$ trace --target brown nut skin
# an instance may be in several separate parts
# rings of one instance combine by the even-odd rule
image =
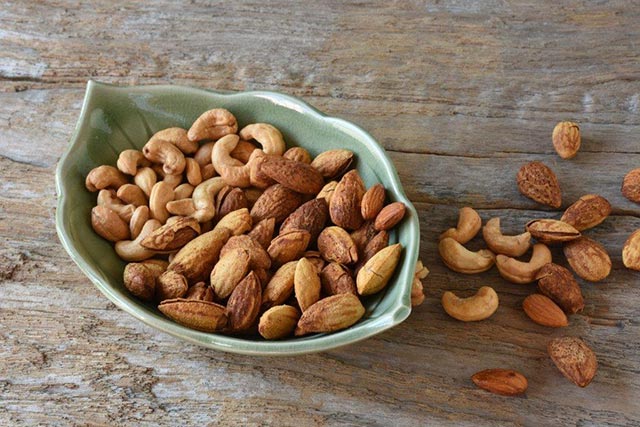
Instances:
[[[380,211],[375,220],[374,224],[374,228],[379,231],[384,230],[389,230],[396,226],[404,217],[406,212],[406,206],[401,202],[395,202],[386,206]]]
[[[529,221],[526,225],[525,228],[535,239],[542,243],[549,245],[559,244],[562,243],[577,239],[581,236],[581,233],[572,226],[562,221],[551,219],[541,219]]]
[[[626,174],[623,180],[621,191],[624,197],[631,201],[636,203],[640,203],[640,167],[632,170]]]
[[[583,236],[564,245],[563,251],[572,269],[579,277],[592,282],[597,282],[603,280],[610,275],[612,264],[611,260],[605,248],[599,243],[587,237]]]
[[[568,314],[573,314],[584,309],[584,301],[580,287],[569,270],[557,264],[549,263],[542,267],[537,273],[538,285],[540,292],[554,301]]]
[[[322,175],[314,168],[308,164],[287,159],[283,157],[275,156],[270,156],[261,164],[261,172],[265,174],[272,179],[286,187],[301,194],[315,195],[324,187],[324,181]]]
[[[203,282],[199,282],[194,285],[190,287],[187,292],[184,296],[185,299],[193,299],[197,300],[213,302],[214,300],[214,293],[212,289],[207,285]]]
[[[547,347],[548,353],[555,365],[565,377],[580,387],[585,387],[589,385],[597,372],[598,363],[595,354],[582,339],[574,337],[563,337],[551,340]]]
[[[302,253],[306,250],[310,240],[310,235],[308,231],[304,230],[292,230],[275,237],[267,249],[267,251],[272,259],[277,264],[283,264],[296,259],[300,257]]]
[[[271,308],[264,312],[260,318],[258,330],[261,336],[268,340],[273,340],[285,338],[293,334],[296,325],[300,317],[300,313],[296,308],[289,305],[279,305]]]
[[[182,275],[170,270],[167,270],[158,277],[156,281],[156,290],[155,295],[156,301],[161,302],[168,299],[180,298],[186,294],[188,289],[188,284],[186,278]]]
[[[527,164],[522,167],[517,174],[517,184],[520,192],[525,196],[537,202],[558,209],[562,204],[561,191],[555,173],[547,166],[540,162],[535,161]]]
[[[337,226],[331,226],[324,229],[319,235],[317,241],[318,249],[325,260],[329,262],[336,262],[344,264],[351,264],[358,261],[358,251],[356,246],[348,232]]]
[[[95,206],[91,212],[91,221],[93,229],[102,237],[112,242],[116,242],[124,240],[128,240],[130,236],[130,232],[128,224],[114,211],[104,206]]]
[[[285,219],[280,228],[280,233],[295,229],[307,230],[311,236],[310,238],[312,242],[318,239],[318,236],[325,227],[329,216],[329,209],[325,199],[319,199],[315,198],[303,204],[293,212]]]
[[[253,229],[247,234],[253,238],[265,249],[267,249],[272,239],[275,228],[275,218],[268,218],[261,221],[254,225]]]
[[[295,161],[301,162],[306,164],[310,164],[312,160],[310,153],[302,147],[292,147],[286,151],[283,155],[284,158]]]
[[[348,230],[355,230],[359,228],[364,221],[361,212],[361,201],[365,191],[364,183],[356,170],[352,170],[345,174],[337,185],[333,192],[329,206],[330,218],[334,224]]]
[[[335,149],[320,153],[310,164],[321,173],[324,178],[330,179],[335,178],[343,174],[351,166],[354,157],[354,153],[348,150],[342,149]]]
[[[479,387],[492,393],[507,396],[514,396],[524,394],[528,387],[528,382],[525,376],[515,370],[495,368],[485,370],[478,372],[471,377],[472,381]]]
[[[262,299],[262,289],[259,281],[254,272],[250,272],[247,276],[240,281],[231,294],[227,303],[227,313],[229,329],[233,332],[238,332],[247,331],[254,324],[258,317],[260,310]]]
[[[123,275],[123,282],[128,291],[136,297],[144,301],[150,301],[154,299],[156,284],[156,278],[151,270],[141,263],[128,263],[125,267]]]
[[[610,204],[604,197],[594,194],[588,194],[583,196],[577,201],[566,209],[560,220],[571,225],[579,231],[583,231],[595,227],[604,221],[610,214],[612,209]]]
[[[281,185],[277,184],[266,189],[255,202],[251,209],[251,217],[257,222],[269,218],[275,218],[276,223],[280,223],[299,207],[303,204],[305,199],[303,195]]]
[[[482,226],[482,221],[478,213],[470,207],[464,207],[460,209],[458,223],[456,228],[451,228],[440,235],[439,240],[449,237],[462,244],[466,243],[475,237]]]
[[[198,222],[194,218],[184,217],[172,217],[178,219],[164,225],[152,233],[141,241],[141,245],[149,249],[160,251],[175,251],[182,247],[199,235],[200,229]]]
[[[568,320],[566,315],[559,306],[554,303],[550,298],[540,294],[532,294],[525,298],[523,302],[523,309],[527,316],[534,322],[540,325],[550,327],[564,327],[568,325]]]
[[[334,295],[342,293],[350,293],[356,295],[357,291],[354,279],[347,268],[338,263],[333,262],[326,265],[320,272],[320,276],[323,292],[328,295]]]
[[[623,247],[622,256],[623,263],[626,268],[638,271],[640,271],[640,230],[637,230],[633,233],[632,233],[626,241]]]
[[[362,198],[361,207],[361,213],[364,220],[374,220],[383,208],[386,196],[385,188],[382,184],[378,183],[367,190]]]
[[[163,301],[157,308],[166,316],[180,324],[189,328],[205,332],[215,332],[224,329],[227,324],[226,308],[224,306],[211,302],[191,299],[191,300],[179,298]]]
[[[326,333],[344,329],[351,326],[361,319],[365,313],[365,309],[357,296],[350,294],[338,294],[320,300],[308,308],[302,315],[295,330],[295,336],[300,336],[312,333]]]
[[[574,158],[580,148],[581,142],[580,130],[578,125],[576,123],[568,121],[562,121],[557,124],[553,130],[552,137],[553,146],[560,157],[564,159],[569,159]]]

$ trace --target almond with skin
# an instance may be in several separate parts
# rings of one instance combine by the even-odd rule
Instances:
[[[319,300],[320,297],[321,283],[318,273],[314,265],[307,258],[302,258],[298,261],[294,275],[294,290],[297,302],[302,312],[306,311],[309,307]]]
[[[612,209],[610,204],[604,197],[593,194],[589,194],[583,196],[577,201],[566,209],[561,219],[561,221],[571,225],[579,231],[583,231],[595,227],[604,221],[610,214]]]
[[[320,192],[324,185],[324,181],[323,177],[317,169],[310,165],[305,163],[292,160],[278,156],[270,156],[261,164],[261,171],[268,176],[285,187],[302,194],[315,195]]]
[[[161,302],[165,300],[179,298],[183,297],[186,293],[188,289],[188,284],[186,278],[182,275],[171,270],[167,270],[158,277],[156,281],[155,297],[156,301]]]
[[[363,296],[370,295],[378,292],[385,287],[393,274],[398,264],[402,250],[402,246],[398,243],[387,247],[380,251],[369,260],[365,264],[358,273],[356,279],[356,284],[358,293]]]
[[[262,301],[262,289],[259,280],[253,271],[240,281],[231,294],[227,303],[227,307],[228,326],[232,332],[240,332],[248,330],[254,324],[258,317]]]
[[[335,295],[343,293],[350,293],[356,295],[357,293],[355,282],[347,268],[336,262],[332,262],[325,266],[320,273],[321,284],[323,292],[328,295]]]
[[[215,293],[218,298],[223,299],[227,298],[249,270],[250,255],[245,249],[237,248],[228,251],[225,256],[220,258],[211,272],[210,277],[210,284]]]
[[[331,199],[336,188],[338,183],[337,181],[331,181],[327,183],[317,195],[316,198],[324,198],[328,205],[329,204],[330,204]]]
[[[251,217],[257,222],[269,218],[275,218],[276,223],[280,223],[301,205],[304,201],[303,195],[283,186],[280,184],[275,184],[265,190],[256,201],[251,210]]]
[[[555,208],[559,208],[562,204],[560,187],[556,176],[552,170],[541,162],[534,161],[523,166],[519,171],[517,175],[517,183],[520,192],[527,197],[539,203]]]
[[[571,225],[558,220],[548,219],[540,219],[528,222],[525,227],[528,232],[537,240],[542,243],[550,245],[562,243],[577,239],[581,236],[581,233]]]
[[[632,170],[624,177],[622,186],[621,190],[624,197],[631,201],[636,203],[640,203],[640,167]]]
[[[622,257],[623,262],[626,268],[634,270],[640,271],[640,230],[636,230],[634,233],[632,233],[623,246]]]
[[[126,288],[136,297],[144,301],[151,301],[154,297],[156,285],[156,278],[151,270],[141,263],[130,263],[125,266],[123,277],[123,281]]]
[[[213,230],[203,234],[188,243],[179,250],[169,265],[168,269],[172,270],[184,275],[191,283],[203,281],[208,277],[210,272],[218,260],[221,249],[231,236],[231,231],[225,227],[216,227]]]
[[[370,240],[377,235],[378,231],[375,230],[373,221],[366,221],[360,228],[356,230],[351,233],[351,237],[355,244],[358,249],[359,254],[363,254],[366,247]]]
[[[274,238],[268,248],[267,251],[273,261],[279,264],[283,264],[299,258],[306,249],[310,241],[310,233],[305,230],[290,230]]]
[[[568,321],[567,317],[560,307],[553,302],[550,298],[540,294],[532,294],[525,298],[523,302],[523,308],[527,316],[534,322],[543,326],[554,327],[563,327],[568,325]]]
[[[226,327],[227,323],[226,309],[224,306],[211,302],[192,299],[188,300],[179,298],[163,301],[157,308],[166,316],[184,326],[204,332],[215,332],[221,330]]]
[[[361,213],[364,220],[374,220],[377,216],[384,206],[385,198],[385,187],[378,183],[367,190],[364,195],[361,204]]]
[[[260,318],[258,329],[259,332],[262,337],[268,340],[273,340],[285,338],[293,334],[297,323],[300,317],[300,312],[295,307],[288,305],[279,305],[271,308],[264,312]]]
[[[584,301],[580,287],[569,270],[557,264],[549,263],[544,266],[539,270],[537,275],[539,291],[548,297],[558,304],[566,313],[571,314],[581,311],[584,307]]]
[[[552,135],[552,141],[555,149],[559,156],[564,159],[571,159],[576,155],[580,147],[581,143],[580,131],[579,127],[576,123],[568,121],[562,121],[557,124],[554,129]]]
[[[360,262],[365,263],[370,259],[377,253],[384,248],[388,246],[389,242],[389,235],[386,231],[382,230],[375,235],[367,244],[364,249],[363,254],[363,258]]]
[[[182,247],[199,235],[200,231],[200,226],[198,222],[195,218],[185,217],[181,217],[176,220],[166,224],[156,230],[142,240],[141,244],[144,248],[160,251],[173,251]]]
[[[351,264],[357,262],[358,258],[358,253],[357,248],[350,235],[342,228],[335,226],[324,228],[318,237],[317,242],[318,248],[323,258],[329,262],[336,262],[344,264]]]
[[[375,220],[374,225],[375,229],[379,231],[382,230],[389,230],[396,226],[399,222],[403,219],[406,212],[406,207],[403,203],[399,202],[395,202],[386,206],[380,211]]]
[[[240,235],[231,237],[222,249],[220,255],[221,259],[229,252],[235,249],[243,249],[249,254],[249,269],[264,269],[268,270],[271,266],[271,260],[269,255],[265,249],[261,246],[259,242],[249,235]]]
[[[590,384],[597,371],[598,364],[595,354],[582,339],[574,337],[563,337],[551,340],[547,347],[549,355],[556,366],[565,377],[580,387],[585,387]]]
[[[267,218],[257,223],[253,228],[248,234],[248,235],[256,240],[262,247],[266,249],[269,245],[273,237],[274,232],[275,228],[275,218]]]
[[[361,201],[365,191],[364,183],[356,170],[352,170],[344,175],[336,187],[331,199],[329,206],[330,218],[334,224],[348,230],[356,230],[362,225],[363,221],[361,210]]]
[[[517,371],[506,369],[495,368],[485,370],[478,372],[471,377],[472,381],[479,387],[492,393],[507,396],[514,396],[522,394],[527,390],[528,384],[526,377]]]
[[[91,221],[93,229],[102,237],[109,241],[114,242],[128,240],[130,236],[130,232],[129,225],[115,212],[105,206],[95,206],[91,212]]]
[[[229,213],[242,208],[248,208],[248,202],[243,189],[227,187],[228,191],[221,190],[216,197],[216,218],[219,220]]]
[[[310,237],[311,241],[315,241],[320,233],[324,228],[329,216],[328,209],[328,205],[325,199],[321,198],[316,198],[305,203],[298,208],[285,219],[281,226],[280,231],[281,234],[293,229],[306,230],[310,233]]]
[[[611,260],[605,248],[599,243],[587,237],[583,236],[566,244],[563,249],[565,255],[571,267],[578,276],[586,280],[593,282],[597,282],[602,280],[609,276],[612,266]]]
[[[291,147],[284,153],[282,157],[291,160],[301,162],[306,164],[310,164],[312,160],[310,153],[302,147]]]
[[[275,273],[264,289],[263,294],[262,303],[263,309],[267,309],[273,306],[281,305],[292,295],[294,288],[294,280],[297,263],[299,261],[291,261],[281,266]]]
[[[205,301],[214,302],[214,294],[212,289],[207,285],[203,282],[199,282],[189,288],[187,292],[184,296],[184,299],[191,299]]]
[[[322,257],[319,251],[305,251],[302,256],[308,259],[313,265],[318,273],[323,269],[326,263],[324,259]]]
[[[295,330],[295,336],[300,336],[312,333],[328,333],[344,329],[351,326],[361,319],[365,312],[365,309],[357,296],[347,293],[327,297],[318,301],[307,309],[302,315]]]
[[[333,150],[329,150],[319,154],[311,163],[311,166],[318,170],[323,177],[329,179],[334,178],[342,174],[349,168],[353,161],[354,154],[351,151],[343,149],[335,149]]]

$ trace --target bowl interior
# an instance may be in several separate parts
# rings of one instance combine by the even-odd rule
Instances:
[[[56,221],[61,241],[74,260],[100,290],[118,306],[153,327],[195,343],[222,350],[248,354],[294,354],[320,351],[361,340],[402,322],[410,313],[410,291],[419,244],[419,226],[415,210],[404,194],[394,168],[381,147],[363,130],[345,121],[325,116],[305,103],[292,97],[271,92],[221,93],[177,86],[153,86],[121,87],[89,82],[80,118],[68,150],[59,162],[56,176],[59,199]],[[363,320],[347,330],[331,334],[323,334],[280,341],[267,341],[204,333],[183,327],[162,316],[154,305],[142,303],[130,295],[121,282],[125,263],[116,256],[111,244],[92,232],[89,213],[96,202],[96,193],[89,193],[84,186],[85,177],[92,168],[102,164],[115,165],[119,152],[131,148],[140,149],[155,131],[174,126],[188,128],[202,112],[215,107],[227,108],[236,116],[240,127],[253,122],[270,122],[283,133],[287,146],[303,146],[313,155],[334,148],[348,148],[357,154],[356,167],[368,187],[380,181],[386,188],[389,199],[404,202],[408,206],[407,216],[390,236],[391,242],[401,242],[404,248],[400,265],[385,291],[364,300],[367,311]]]

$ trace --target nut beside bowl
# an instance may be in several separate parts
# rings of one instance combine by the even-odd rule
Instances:
[[[407,318],[411,310],[410,295],[419,244],[419,226],[415,210],[404,194],[395,169],[382,148],[365,131],[343,120],[327,117],[300,100],[272,92],[247,92],[226,94],[176,86],[119,87],[89,82],[80,118],[68,150],[59,162],[56,177],[59,198],[56,220],[59,237],[68,253],[100,290],[118,306],[153,327],[188,341],[216,349],[245,354],[268,355],[289,355],[322,351],[359,341],[397,325]],[[155,131],[173,126],[187,128],[202,112],[215,107],[226,108],[234,112],[240,123],[267,122],[277,126],[283,133],[288,146],[301,145],[314,155],[331,148],[348,148],[356,154],[356,167],[367,186],[380,182],[385,186],[390,200],[404,203],[409,211],[396,231],[390,234],[390,244],[400,242],[404,248],[399,266],[392,280],[384,291],[365,300],[366,313],[362,320],[348,329],[331,334],[323,334],[274,342],[199,332],[181,326],[164,317],[155,306],[143,303],[131,296],[122,284],[123,263],[108,243],[93,232],[90,222],[90,212],[96,197],[84,189],[85,177],[92,168],[102,164],[115,164],[119,153],[126,149],[140,149]]]

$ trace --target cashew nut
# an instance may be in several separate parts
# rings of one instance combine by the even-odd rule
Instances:
[[[160,222],[154,219],[149,219],[144,225],[139,235],[133,240],[126,240],[120,241],[115,244],[115,248],[116,252],[123,260],[131,262],[136,261],[141,261],[150,258],[156,254],[156,252],[143,247],[140,243],[141,241],[161,226]]]
[[[533,251],[532,256],[529,262],[523,262],[513,258],[503,255],[497,255],[496,260],[496,264],[500,274],[505,279],[518,284],[526,284],[534,281],[537,273],[544,265],[552,262],[552,256],[551,252],[547,246],[541,243],[538,243],[533,246]]]
[[[158,139],[167,141],[173,144],[185,154],[195,154],[199,147],[197,142],[189,140],[186,130],[178,127],[171,127],[173,128],[168,128],[155,133],[150,139],[151,140]]]
[[[202,182],[201,168],[197,161],[192,158],[186,158],[186,166],[185,171],[188,183],[195,187]]]
[[[169,216],[166,206],[168,202],[172,201],[174,198],[174,193],[173,188],[170,184],[163,181],[159,181],[153,186],[149,200],[149,207],[151,215],[151,218],[158,220],[160,223],[164,224]]]
[[[201,166],[201,170],[202,180],[204,181],[216,176],[216,172],[214,167],[213,164],[209,163],[204,166]]]
[[[140,187],[147,197],[149,197],[151,193],[152,187],[156,184],[157,180],[157,176],[153,169],[149,167],[145,167],[140,169],[139,169],[134,177],[134,183],[139,187]]]
[[[215,169],[228,185],[244,188],[250,186],[250,172],[249,165],[242,164],[239,160],[235,159],[230,156],[230,152],[235,148],[239,140],[238,136],[234,134],[230,134],[223,137],[216,142],[213,148],[211,160]]]
[[[491,316],[497,310],[499,303],[499,299],[497,294],[492,287],[484,286],[479,289],[475,295],[467,298],[459,298],[452,292],[448,291],[443,294],[442,299],[442,305],[446,313],[453,318],[466,322],[483,320]]]
[[[182,174],[179,174],[175,175],[164,175],[164,177],[162,181],[170,185],[172,189],[173,189],[179,185],[182,181]]]
[[[191,127],[188,132],[188,138],[192,141],[197,141],[207,139],[211,139],[216,140],[229,134],[235,134],[238,129],[236,118],[232,113],[225,109],[218,108],[216,109],[208,110],[198,117]]]
[[[490,250],[482,249],[476,252],[470,251],[457,241],[450,237],[444,237],[439,244],[439,251],[445,265],[454,271],[466,274],[471,274],[483,272],[489,270],[493,265],[495,261],[495,256]]]
[[[214,177],[198,185],[194,190],[192,196],[195,212],[191,215],[200,222],[204,222],[212,219],[215,215],[215,209],[214,200],[216,195],[226,184],[225,180],[220,177]]]
[[[202,144],[195,154],[193,158],[197,161],[200,166],[203,167],[206,165],[211,163],[211,153],[213,149],[215,142],[207,142],[209,143]]]
[[[174,191],[174,196],[175,194],[174,200],[178,200],[187,198],[191,197],[195,187],[188,183],[183,183],[175,188]]]
[[[528,232],[513,236],[509,236],[501,234],[500,222],[500,218],[491,218],[483,228],[483,237],[488,246],[493,252],[513,257],[518,257],[523,255],[530,247],[531,234]]]
[[[116,164],[118,169],[124,173],[132,176],[136,175],[137,171],[139,167],[146,167],[150,165],[150,163],[144,156],[142,152],[138,150],[129,149],[121,152],[119,156]]]
[[[236,147],[230,152],[231,157],[235,158],[243,163],[247,163],[251,155],[258,147],[251,143],[252,142],[246,141],[241,139],[238,143]]]
[[[130,234],[132,239],[136,239],[140,233],[144,225],[150,218],[150,214],[148,206],[144,205],[136,208],[133,214],[129,223]]]
[[[260,143],[263,151],[267,154],[282,156],[286,148],[283,137],[280,131],[272,125],[264,123],[256,123],[245,126],[239,133],[240,138],[248,141],[253,139]]]
[[[192,198],[182,198],[184,199],[174,200],[167,203],[166,208],[168,212],[174,215],[183,216],[192,216],[195,212],[195,206]]]
[[[142,150],[143,153],[146,158],[153,162],[162,164],[164,173],[168,175],[177,175],[182,173],[186,165],[184,154],[174,145],[170,142],[159,139],[152,139],[146,143]]]
[[[440,240],[448,237],[452,238],[458,242],[464,244],[471,240],[479,231],[482,225],[481,218],[475,210],[469,207],[464,207],[459,210],[459,216],[458,223],[456,228],[451,228],[440,235]]]
[[[117,198],[121,200],[127,204],[130,204],[136,207],[148,204],[147,203],[147,198],[145,194],[140,187],[134,184],[125,184],[118,189],[117,194]]]
[[[85,183],[86,188],[90,191],[93,192],[107,188],[112,188],[116,190],[121,186],[127,183],[128,181],[125,175],[113,166],[103,165],[95,168],[90,171],[86,178]]]
[[[135,209],[135,205],[129,204],[125,205],[117,196],[116,198],[116,192],[112,190],[103,189],[98,193],[97,202],[97,206],[104,206],[110,209],[115,212],[127,223],[129,222],[133,213]]]

